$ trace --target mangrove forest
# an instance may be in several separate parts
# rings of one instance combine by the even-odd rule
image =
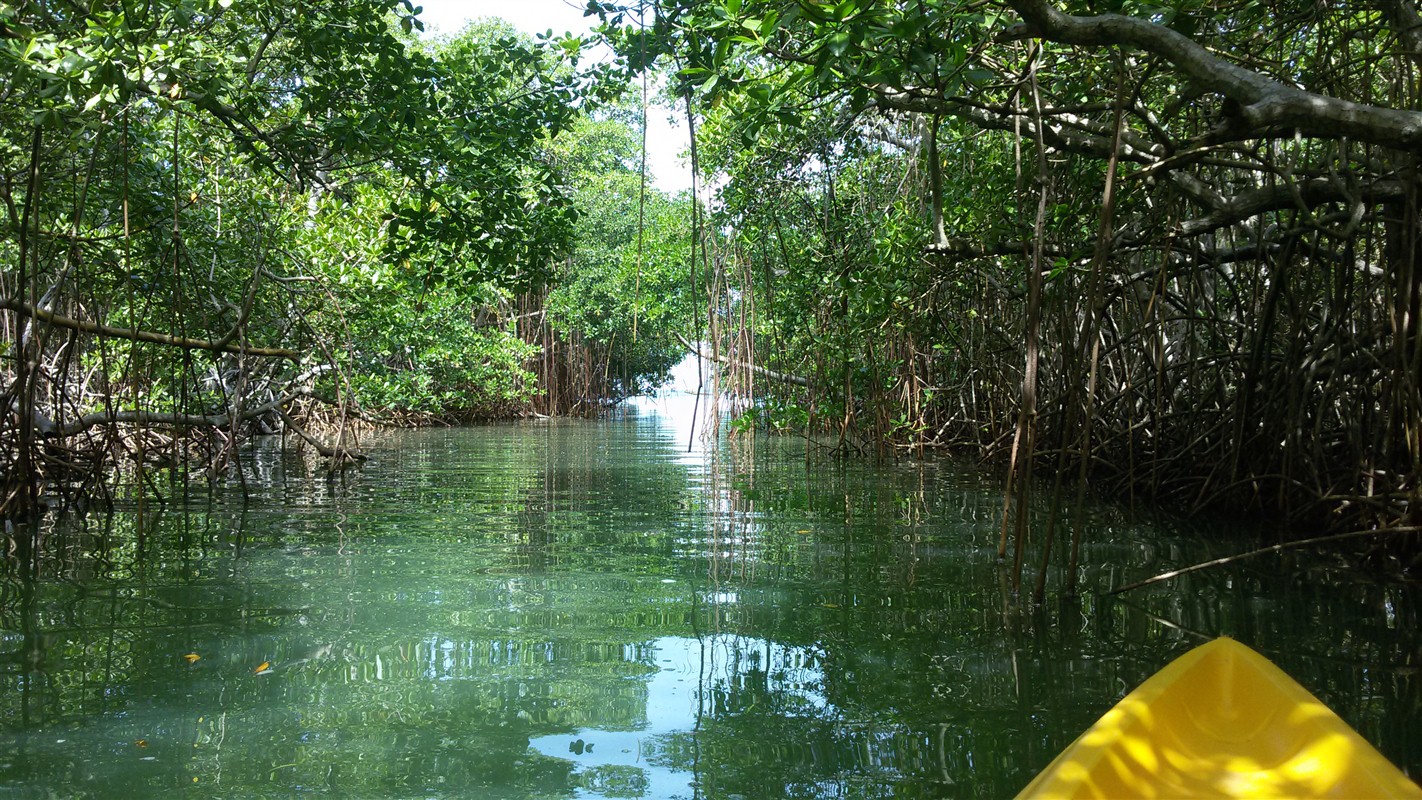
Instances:
[[[0,31],[0,687],[0,790],[132,796],[195,786],[217,797],[319,792],[343,796],[818,798],[1011,796],[1111,703],[1192,642],[1236,635],[1297,676],[1414,780],[1421,772],[1422,362],[1422,7],[1414,0],[838,0],[586,0],[583,31],[528,32],[492,15],[434,33],[414,0],[1,0]],[[685,189],[664,190],[648,164],[650,122],[662,116],[686,129]]]
[[[960,450],[1005,469],[1003,549],[1029,535],[1020,508],[1034,489],[1068,500],[1088,490],[1200,511],[1253,512],[1312,533],[1416,528],[1422,422],[1416,157],[1422,144],[1417,82],[1422,20],[1408,0],[1368,7],[1147,4],[1082,15],[1042,2],[944,4],[700,2],[588,6],[618,57],[590,60],[579,37],[533,39],[492,21],[429,43],[413,3],[370,0],[286,8],[256,2],[16,3],[3,8],[5,410],[0,426],[6,519],[103,500],[115,470],[180,464],[213,480],[241,479],[241,448],[253,436],[284,430],[332,460],[358,458],[361,427],[544,414],[594,414],[657,383],[687,351],[718,363],[716,388],[743,427],[832,435],[845,453]],[[693,128],[691,193],[674,198],[647,185],[644,124],[647,73]],[[1418,550],[1380,535],[1373,544],[1396,555]]]

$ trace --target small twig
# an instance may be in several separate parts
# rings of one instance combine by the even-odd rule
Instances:
[[[1174,578],[1182,575],[1260,555],[1280,552],[1284,550],[1337,541],[1345,539],[1396,533],[1415,533],[1422,532],[1422,526],[1407,526],[1401,527],[1355,531],[1286,542],[1208,561],[1160,574],[1144,580],[1111,590],[1105,595],[1112,596]]]

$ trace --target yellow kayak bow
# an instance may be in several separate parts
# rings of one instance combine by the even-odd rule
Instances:
[[[1052,761],[1018,796],[1022,798],[1422,798],[1422,790],[1320,701],[1259,653],[1229,638],[1220,638],[1183,654],[1130,693]]]

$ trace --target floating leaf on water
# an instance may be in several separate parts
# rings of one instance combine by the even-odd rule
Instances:
[[[797,534],[806,535],[812,532],[810,529],[801,529],[796,531]]]
[[[256,674],[264,674],[271,671],[271,663],[268,661],[264,661],[252,671]]]
[[[148,747],[148,743],[146,739],[138,739],[134,741],[135,745],[140,748],[144,748]]]
[[[200,660],[201,656],[196,653],[188,653],[183,656],[183,658],[188,664],[192,664]]]

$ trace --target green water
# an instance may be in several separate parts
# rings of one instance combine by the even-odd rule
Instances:
[[[269,444],[248,456],[249,502],[236,490],[167,493],[167,503],[46,526],[37,563],[9,554],[0,588],[0,795],[17,797],[258,796],[545,798],[901,798],[1010,796],[1124,691],[1206,636],[1230,633],[1275,659],[1413,775],[1422,774],[1422,643],[1418,588],[1378,584],[1324,556],[1269,556],[1111,599],[1093,591],[1254,545],[1205,529],[1138,519],[1107,505],[1090,510],[1084,600],[1023,612],[1012,603],[994,554],[1000,501],[994,478],[945,461],[875,463],[806,457],[804,442],[780,437],[688,449],[685,425],[645,412],[605,422],[548,422],[384,434],[369,441],[370,465],[333,481]]]

